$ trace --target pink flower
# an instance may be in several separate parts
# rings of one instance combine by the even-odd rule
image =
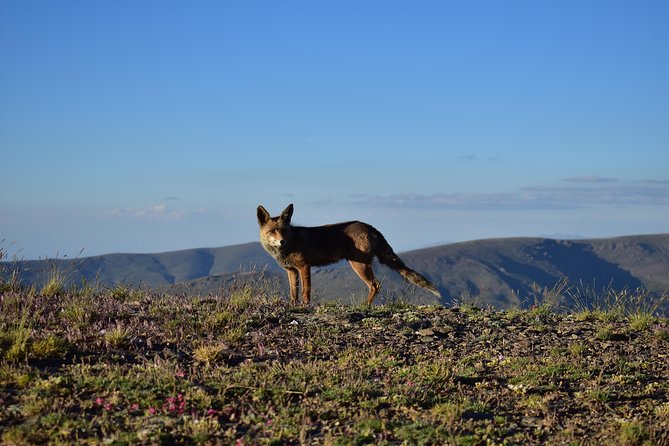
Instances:
[[[187,376],[186,372],[180,370],[176,372],[176,376],[180,378],[185,378]]]
[[[209,416],[216,416],[218,415],[218,411],[214,409],[211,408],[207,410],[206,414]]]
[[[111,403],[108,403],[104,404],[103,408],[105,411],[109,411],[113,409],[113,405]]]
[[[152,407],[148,407],[150,408],[148,410],[151,415],[152,415],[156,413],[156,408]]]
[[[100,397],[98,397],[95,399],[95,403],[98,405],[103,405],[104,403],[104,399]]]
[[[139,409],[139,404],[137,403],[133,403],[131,406],[131,410],[135,411]]]
[[[186,402],[182,394],[178,394],[177,397],[168,397],[165,404],[163,406],[163,410],[171,413],[175,413],[181,416],[184,412],[186,407]]]

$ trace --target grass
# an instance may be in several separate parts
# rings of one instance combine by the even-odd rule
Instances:
[[[52,297],[57,296],[64,292],[65,288],[65,278],[61,270],[58,266],[54,265],[50,271],[47,281],[41,289],[40,294],[41,294],[47,297]]]
[[[207,344],[194,348],[193,353],[193,359],[201,363],[208,364],[206,365],[214,364],[220,359],[222,359],[225,348],[222,344]]]
[[[633,326],[647,326],[650,319],[668,304],[669,294],[655,295],[642,288],[617,290],[610,285],[602,290],[598,290],[593,286],[584,285],[582,282],[579,286],[571,288],[567,287],[561,291],[568,299],[570,308],[579,320],[614,322],[629,319]]]
[[[292,307],[263,288],[242,287],[222,296],[194,297],[156,294],[119,285],[109,289],[61,290],[57,295],[7,287],[0,292],[0,444],[431,444],[473,445],[484,444],[669,444],[669,360],[669,322],[664,316],[635,308],[615,310],[615,317],[585,316],[583,311],[561,314],[553,304],[539,304],[529,310],[494,311],[469,305],[453,308],[412,306],[397,300],[381,307],[347,306],[331,302],[309,308]]]

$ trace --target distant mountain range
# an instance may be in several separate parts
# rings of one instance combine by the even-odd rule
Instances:
[[[669,234],[659,234],[598,239],[558,240],[543,238],[500,238],[450,244],[401,253],[400,257],[411,267],[425,275],[437,284],[443,296],[443,304],[470,299],[480,304],[489,304],[499,308],[531,305],[535,296],[565,279],[570,286],[584,286],[594,291],[645,288],[650,294],[661,295],[669,290]],[[94,283],[109,287],[121,283],[138,287],[190,294],[219,294],[225,288],[247,282],[268,285],[276,292],[286,292],[285,273],[263,249],[258,242],[218,248],[204,248],[154,254],[113,254],[84,258],[5,262],[1,264],[4,275],[17,271],[23,284],[41,286],[55,270],[70,284]],[[313,296],[317,300],[333,299],[345,302],[361,302],[367,290],[345,261],[340,263],[315,269],[312,275]],[[380,302],[400,298],[417,303],[437,303],[432,295],[407,284],[393,271],[376,262],[375,269],[383,285]]]

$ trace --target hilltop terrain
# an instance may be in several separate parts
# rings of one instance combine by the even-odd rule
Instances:
[[[435,282],[444,297],[440,303],[430,294],[407,285],[395,272],[377,263],[375,268],[383,286],[378,302],[387,302],[409,295],[412,302],[451,304],[455,301],[474,300],[478,304],[504,308],[531,306],[538,296],[566,279],[566,288],[577,287],[583,295],[587,289],[597,293],[609,289],[615,291],[642,288],[656,296],[669,291],[669,234],[571,241],[536,238],[510,238],[482,240],[444,245],[400,254],[406,263]],[[269,278],[275,281],[280,289],[286,289],[285,273],[257,242],[221,248],[205,248],[155,254],[115,254],[71,260],[57,259],[52,260],[7,262],[3,264],[6,275],[16,270],[22,283],[42,286],[56,273],[67,285],[81,285],[83,281],[111,287],[119,283],[141,288],[159,288],[177,293],[197,294],[218,294],[232,284],[247,283]],[[359,303],[368,292],[345,261],[337,264],[314,270],[312,283],[314,299]]]
[[[470,307],[414,306],[400,303],[371,307],[327,303],[306,308],[289,306],[266,289],[240,288],[224,296],[199,297],[160,295],[119,286],[103,292],[79,288],[76,293],[38,294],[6,287],[0,293],[0,442],[4,444],[304,444],[436,444],[669,445],[669,323],[627,299],[619,307],[557,315],[543,302],[530,311],[491,311]]]

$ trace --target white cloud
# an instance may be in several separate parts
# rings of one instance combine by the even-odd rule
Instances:
[[[646,179],[639,182],[645,184],[660,185],[665,185],[669,186],[669,180],[667,179],[660,180],[654,179]]]
[[[427,194],[407,193],[382,196],[378,195],[358,194],[351,197],[354,204],[381,207],[403,207],[469,209],[484,209],[488,210],[514,208],[556,208],[573,207],[573,205],[566,206],[562,204],[541,202],[533,193],[522,192],[478,193],[449,193]]]
[[[132,217],[142,219],[159,219],[174,220],[186,217],[189,214],[183,210],[170,210],[167,205],[163,203],[144,207],[124,208],[114,208],[109,213],[110,215],[120,217]]]
[[[470,161],[474,161],[477,160],[477,156],[473,154],[462,154],[457,157],[458,160]]]
[[[570,177],[563,180],[563,181],[567,182],[590,183],[608,183],[617,182],[618,180],[614,178],[601,177],[596,175],[591,175],[589,176],[582,176]]]
[[[607,181],[595,180],[582,185],[553,187],[543,186],[531,186],[508,192],[482,193],[439,193],[429,194],[407,193],[388,195],[355,194],[350,197],[353,204],[377,207],[403,207],[488,210],[503,209],[574,209],[601,205],[620,206],[669,206],[669,183],[633,183],[625,184],[612,180]]]

